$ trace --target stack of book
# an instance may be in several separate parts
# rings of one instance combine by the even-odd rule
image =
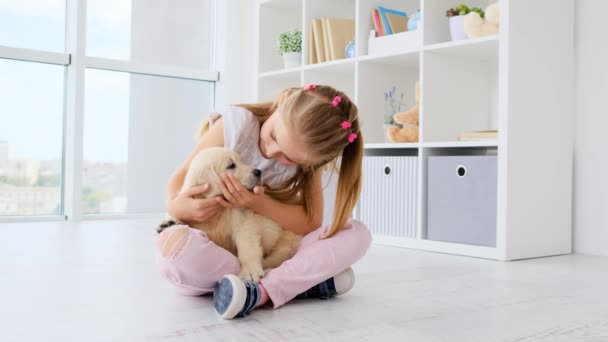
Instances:
[[[345,58],[345,49],[349,42],[355,38],[355,22],[353,19],[333,18],[313,18],[311,22],[309,30],[310,43],[309,50],[309,60],[311,64],[343,59]]]
[[[379,37],[407,31],[408,25],[408,17],[406,12],[390,9],[380,6],[372,10],[372,20],[377,37]]]

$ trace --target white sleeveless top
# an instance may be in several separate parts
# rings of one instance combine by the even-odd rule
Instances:
[[[210,125],[221,116],[223,117],[224,135],[224,146],[233,150],[239,154],[242,161],[262,171],[262,179],[263,183],[271,188],[275,188],[279,186],[294,175],[297,170],[297,166],[285,166],[273,159],[265,159],[259,148],[260,123],[253,113],[243,107],[231,106],[213,112],[210,116]]]

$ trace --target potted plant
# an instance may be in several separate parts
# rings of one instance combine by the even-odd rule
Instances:
[[[482,19],[483,19],[485,15],[484,11],[480,8],[476,7],[474,8],[470,8],[463,4],[461,4],[454,8],[451,8],[446,11],[446,15],[449,19],[450,25],[450,32],[452,40],[458,40],[467,39],[468,37],[464,31],[464,16],[471,12],[478,12]]]
[[[279,39],[279,54],[283,56],[284,66],[286,68],[296,67],[301,65],[302,57],[302,34],[300,30],[296,29],[295,30],[284,32],[280,34]]]

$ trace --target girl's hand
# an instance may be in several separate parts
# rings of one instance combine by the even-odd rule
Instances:
[[[260,186],[255,186],[252,192],[247,189],[231,174],[225,174],[227,173],[221,175],[219,185],[225,198],[217,197],[217,202],[224,207],[229,208],[248,208],[252,209],[252,206],[264,196],[264,188]]]
[[[167,203],[167,208],[170,216],[187,224],[199,223],[206,222],[220,212],[223,208],[217,201],[215,198],[201,199],[193,197],[202,194],[209,190],[209,184],[205,184],[199,186],[193,187],[185,192],[179,194]]]

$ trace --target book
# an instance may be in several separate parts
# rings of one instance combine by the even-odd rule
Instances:
[[[463,132],[458,138],[459,141],[467,141],[488,140],[495,140],[497,137],[498,131],[496,130],[488,130],[486,131],[473,131]]]
[[[345,49],[347,45],[355,36],[355,22],[353,19],[333,18],[326,18],[326,25],[330,56],[331,60],[345,59]]]
[[[309,64],[314,64],[318,62],[316,49],[313,31],[314,22],[314,18],[310,23],[308,32],[309,46],[308,52],[309,54]]]
[[[389,25],[390,28],[393,34],[407,31],[408,20],[408,16],[399,16],[391,13],[387,13],[386,15]]]
[[[377,34],[378,35],[375,36],[380,37],[384,35],[382,28],[381,21],[379,16],[378,9],[376,9],[376,8],[372,10],[372,21],[374,25],[374,28]]]
[[[331,61],[332,59],[331,60],[329,41],[327,29],[327,18],[323,18],[321,19],[322,25],[323,37],[324,51],[325,61]]]
[[[385,35],[389,35],[393,33],[389,24],[389,22],[387,16],[388,13],[398,16],[407,17],[407,13],[391,9],[386,8],[381,6],[378,6],[378,11],[383,26],[384,32]]]
[[[323,29],[322,20],[319,18],[312,19],[313,27],[313,37],[315,45],[316,59],[318,63],[326,61],[325,57],[325,53],[323,37]]]

